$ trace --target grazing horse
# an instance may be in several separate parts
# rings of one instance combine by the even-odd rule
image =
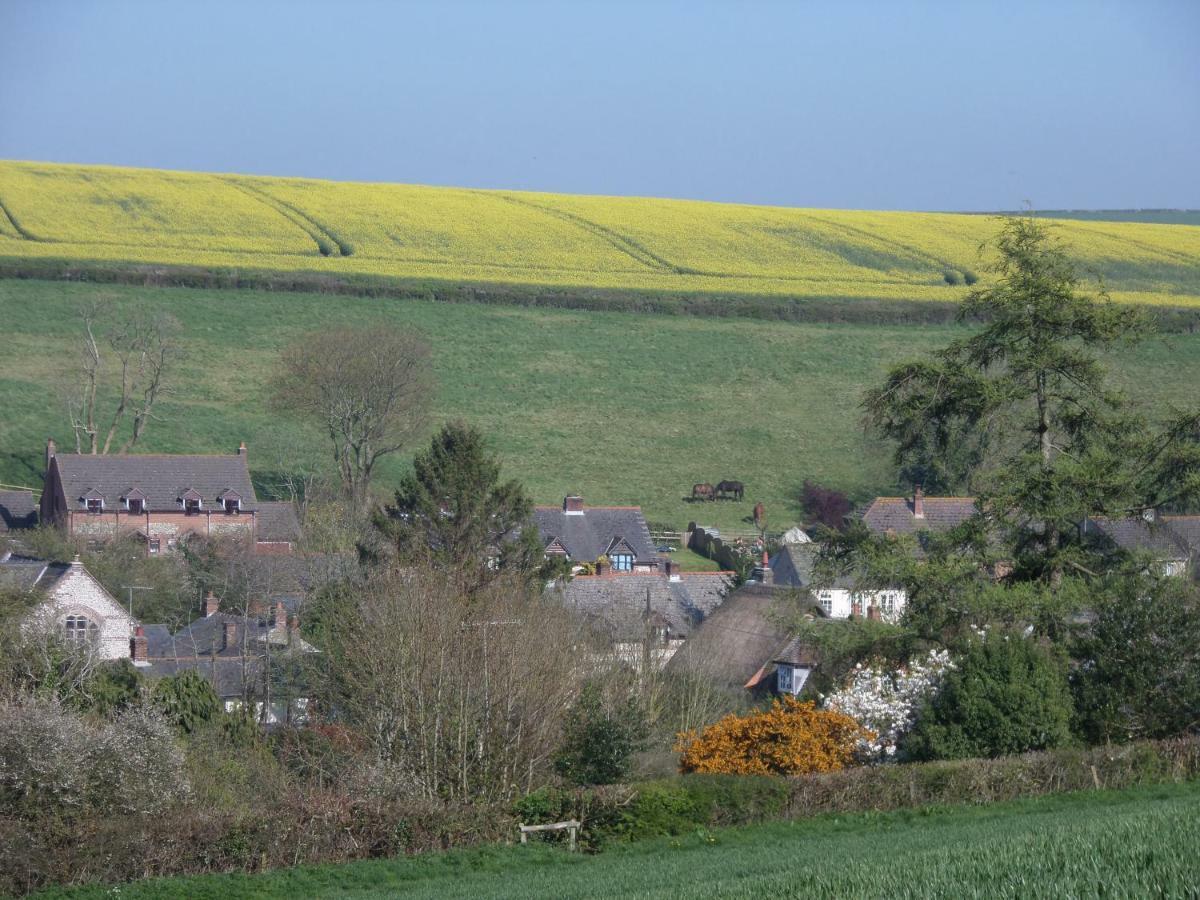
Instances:
[[[693,485],[692,492],[692,500],[708,500],[710,501],[715,499],[715,491],[712,485],[708,483],[699,483]]]
[[[717,496],[724,499],[731,495],[737,500],[742,500],[744,493],[744,486],[742,482],[730,480],[723,480],[716,485],[715,491]]]

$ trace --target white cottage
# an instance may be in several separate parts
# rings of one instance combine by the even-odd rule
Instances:
[[[93,647],[102,659],[130,658],[131,654],[131,640],[137,622],[84,567],[78,556],[69,564],[8,555],[0,559],[0,584],[19,589],[44,593],[46,600],[34,612],[27,623],[27,627],[59,630],[69,642]]]

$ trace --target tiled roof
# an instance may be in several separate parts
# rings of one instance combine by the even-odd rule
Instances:
[[[263,693],[263,660],[259,657],[236,657],[232,658],[192,657],[176,659],[151,659],[147,670],[153,677],[166,677],[190,670],[196,671],[208,678],[219,696],[222,700],[258,696]]]
[[[24,591],[37,590],[49,591],[70,569],[69,563],[55,563],[44,560],[12,555],[0,561],[0,585]]]
[[[258,503],[256,515],[256,540],[262,542],[293,542],[299,539],[300,525],[294,504],[288,501],[279,502],[271,501],[263,501]]]
[[[640,507],[589,507],[580,514],[566,514],[561,507],[535,507],[534,520],[540,534],[543,548],[556,539],[566,548],[569,558],[577,562],[591,562],[606,554],[616,541],[623,540],[629,545],[639,563],[655,563],[658,558]]]
[[[919,518],[914,515],[913,498],[879,497],[874,500],[863,515],[862,521],[873,532],[880,534],[906,534],[924,531],[943,531],[957,526],[975,514],[975,499],[968,497],[923,497],[923,517]]]
[[[805,666],[812,667],[817,664],[817,659],[810,642],[800,637],[794,637],[775,653],[771,662],[788,664],[795,666]]]
[[[68,506],[75,509],[84,495],[103,496],[106,507],[116,508],[129,491],[136,488],[145,495],[145,506],[150,511],[176,510],[184,493],[191,488],[201,496],[205,508],[219,508],[218,497],[230,489],[241,496],[243,510],[256,510],[257,502],[247,467],[246,456],[241,454],[215,455],[112,455],[59,454],[54,457]]]
[[[805,544],[785,544],[769,562],[775,586],[794,588],[809,588],[813,582],[813,570],[816,557],[820,547],[814,543]],[[854,585],[853,579],[844,576],[836,578],[828,587],[842,589],[852,589]]]
[[[1116,519],[1103,517],[1092,517],[1086,522],[1085,531],[1096,529],[1123,550],[1148,552],[1172,559],[1185,559],[1200,556],[1200,516],[1182,516],[1160,515],[1151,523],[1140,517],[1128,517]]]
[[[684,638],[722,603],[722,598],[731,583],[730,573],[683,573],[677,582],[659,574],[619,574],[595,576],[577,576],[564,586],[553,590],[560,591],[563,602],[586,617],[615,641],[639,641],[645,636],[647,604],[652,621],[667,625],[671,638]]]
[[[38,506],[31,491],[0,491],[0,533],[12,530],[33,528],[37,525]]]

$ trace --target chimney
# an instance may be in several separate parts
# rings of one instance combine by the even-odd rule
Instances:
[[[920,519],[925,518],[924,505],[924,497],[922,487],[918,485],[914,487],[913,506],[913,517]]]
[[[285,630],[287,626],[287,613],[284,605],[282,601],[275,603],[274,612],[274,628],[278,630]]]
[[[247,449],[246,445],[244,441],[242,441],[239,446],[237,450],[237,455],[244,458],[247,454]]]
[[[664,564],[666,577],[671,582],[678,582],[681,580],[679,564],[672,559],[666,559]]]
[[[764,548],[762,555],[761,568],[763,584],[773,584],[773,573],[770,567],[769,553]]]
[[[584,501],[582,497],[572,495],[564,498],[563,505],[563,510],[566,515],[584,515]]]
[[[236,648],[237,644],[237,623],[232,621],[226,621],[224,624],[222,649]]]
[[[56,454],[56,444],[53,438],[51,437],[47,439],[45,455],[46,468],[48,469],[51,460],[55,458]]]
[[[148,665],[148,640],[145,635],[144,626],[138,625],[135,629],[130,648],[131,652],[131,658],[134,665]]]
[[[290,616],[288,619],[288,643],[290,644],[299,639],[299,620],[297,616]]]
[[[204,600],[204,613],[205,617],[211,616],[219,611],[219,600],[215,597],[214,593],[210,590]]]

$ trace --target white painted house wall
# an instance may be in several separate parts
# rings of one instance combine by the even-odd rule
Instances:
[[[868,608],[879,607],[883,621],[894,622],[899,620],[905,608],[907,599],[906,592],[901,589],[894,589],[871,591],[852,591],[848,589],[827,589],[816,592],[817,601],[829,617],[841,619],[849,618],[857,603],[861,615],[865,616]]]

